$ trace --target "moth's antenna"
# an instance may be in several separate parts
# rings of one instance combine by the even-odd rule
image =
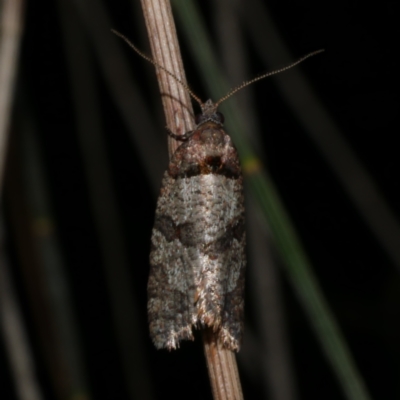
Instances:
[[[185,83],[177,77],[171,72],[154,60],[145,54],[141,51],[134,45],[131,43],[127,37],[117,31],[113,29],[111,29],[111,33],[112,32],[116,35],[121,38],[140,56],[147,61],[163,70],[166,73],[173,78],[185,88],[188,92],[191,97],[202,107],[203,103],[200,99],[200,98],[196,96],[186,83]]]
[[[321,49],[310,53],[300,58],[300,59],[289,65],[274,71],[266,73],[251,80],[244,82],[235,88],[231,89],[228,93],[215,103],[215,107],[219,107],[217,106],[226,100],[234,94],[244,88],[260,80],[270,76],[278,74],[292,68],[302,62],[308,58],[318,54],[325,51],[324,49]]]

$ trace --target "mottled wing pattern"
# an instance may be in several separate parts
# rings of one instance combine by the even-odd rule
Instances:
[[[209,123],[178,148],[164,177],[156,211],[155,223],[152,236],[152,248],[150,256],[151,267],[148,288],[148,308],[151,337],[156,347],[173,349],[179,346],[179,341],[183,339],[193,339],[192,328],[206,326],[213,328],[224,346],[232,350],[239,350],[242,332],[245,249],[243,181],[237,153],[228,135],[219,127]]]
[[[193,340],[192,327],[195,309],[193,300],[194,296],[194,276],[192,268],[188,267],[188,263],[184,255],[184,246],[180,239],[180,229],[177,225],[173,216],[175,207],[175,180],[169,176],[168,170],[163,179],[161,192],[158,201],[154,226],[151,241],[150,266],[150,273],[148,285],[148,309],[150,334],[155,345],[158,349],[163,348],[174,349],[179,346],[180,340],[187,339]]]

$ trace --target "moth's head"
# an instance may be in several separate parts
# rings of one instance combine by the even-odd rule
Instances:
[[[206,103],[201,104],[201,110],[202,110],[201,114],[196,115],[195,120],[196,125],[199,126],[206,122],[213,122],[221,126],[223,126],[224,121],[224,117],[223,114],[217,111],[217,105],[215,105],[210,99],[205,102]]]

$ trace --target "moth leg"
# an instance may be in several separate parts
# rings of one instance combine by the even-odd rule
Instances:
[[[190,131],[186,132],[182,135],[178,135],[173,132],[167,126],[166,129],[169,136],[178,141],[187,141],[192,135],[194,131]]]

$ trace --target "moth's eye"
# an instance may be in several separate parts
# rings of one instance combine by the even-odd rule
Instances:
[[[224,115],[222,113],[218,112],[216,112],[216,115],[218,119],[221,123],[224,123]]]
[[[195,123],[198,125],[202,120],[202,114],[197,114],[195,117]]]

